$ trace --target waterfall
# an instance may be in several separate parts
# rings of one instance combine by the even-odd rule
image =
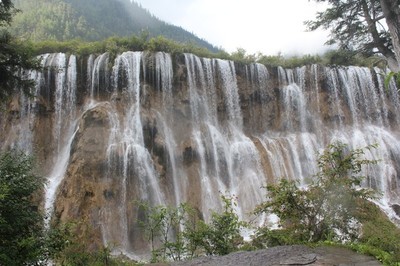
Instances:
[[[187,183],[185,182],[183,170],[178,165],[178,160],[176,153],[177,145],[171,125],[175,119],[171,114],[174,102],[172,89],[173,71],[172,60],[169,54],[161,52],[157,52],[155,55],[156,75],[156,86],[162,93],[162,110],[157,115],[157,123],[159,126],[165,141],[165,147],[168,153],[170,173],[172,176],[173,184],[174,202],[176,206],[185,201],[185,196]]]
[[[76,131],[76,100],[77,78],[77,72],[76,57],[72,54],[67,61],[66,55],[62,53],[50,55],[50,61],[46,61],[44,65],[50,71],[53,67],[55,72],[54,77],[54,125],[53,137],[55,142],[57,152],[55,156],[54,165],[47,179],[45,194],[45,199],[44,206],[46,211],[45,226],[49,227],[50,220],[54,210],[54,206],[57,190],[62,181],[67,169],[70,153],[71,144],[74,138]],[[36,80],[37,84],[41,85],[42,80]]]
[[[237,84],[236,75],[234,65],[232,61],[226,61],[217,59],[217,63],[219,72],[222,80],[222,85],[227,112],[228,120],[231,124],[239,129],[243,129],[242,128],[243,119],[241,114],[240,103]]]
[[[120,243],[119,247],[120,251],[127,254],[132,253],[132,248],[129,240],[130,230],[129,225],[136,222],[131,220],[128,214],[130,211],[128,206],[132,206],[132,201],[136,200],[146,202],[152,205],[166,204],[166,200],[160,185],[160,178],[154,166],[154,162],[148,149],[146,148],[141,115],[141,98],[143,91],[141,84],[141,71],[143,52],[126,52],[116,57],[112,75],[114,94],[122,94],[124,98],[124,103],[120,107],[115,101],[112,106],[111,125],[111,131],[109,145],[107,149],[108,173],[111,178],[115,178],[111,175],[120,175],[120,197],[117,217],[119,217],[119,231],[117,237],[110,232],[116,229],[108,229],[109,226],[113,227],[112,220],[116,217],[110,217],[107,224],[103,226],[104,230],[109,232],[103,232],[106,244]],[[122,108],[122,116],[114,115],[119,113],[118,108]],[[160,80],[164,83],[164,78]],[[166,90],[171,89],[163,87]],[[105,215],[109,217],[110,213]]]
[[[238,211],[241,216],[245,218],[245,211],[261,202],[263,192],[259,189],[262,185],[263,175],[260,159],[254,144],[242,131],[243,119],[240,108],[240,103],[234,65],[231,61],[201,59],[193,55],[185,54],[185,61],[188,70],[187,77],[189,86],[193,128],[192,134],[200,159],[199,175],[201,179],[202,205],[203,215],[207,221],[210,217],[210,209],[218,209],[220,205],[219,197],[221,193],[230,193],[239,197]],[[227,125],[219,125],[218,121],[215,95],[216,83],[220,86],[223,93],[225,107],[227,114]],[[216,72],[219,79],[215,80],[211,73]]]
[[[250,219],[250,212],[265,199],[265,191],[261,187],[284,178],[298,181],[301,186],[306,186],[318,170],[316,159],[329,143],[339,140],[348,144],[350,148],[359,148],[377,143],[379,148],[366,151],[365,155],[368,159],[379,160],[378,164],[362,169],[366,178],[363,185],[381,191],[383,196],[378,203],[392,218],[398,218],[390,206],[400,203],[400,145],[399,138],[400,106],[399,93],[393,81],[385,88],[382,74],[387,73],[379,68],[306,66],[292,69],[266,67],[260,64],[243,65],[228,60],[201,58],[192,54],[175,55],[159,52],[126,52],[114,56],[108,53],[79,58],[61,53],[43,55],[40,60],[45,68],[42,72],[27,72],[36,82],[32,98],[20,96],[11,102],[10,112],[4,121],[12,121],[11,125],[2,125],[1,149],[16,147],[36,156],[42,161],[41,170],[48,178],[43,204],[48,212],[47,227],[53,214],[62,219],[86,219],[93,227],[98,241],[112,248],[116,254],[122,253],[133,258],[139,258],[148,251],[138,220],[144,215],[137,202],[144,202],[150,206],[163,205],[177,206],[186,201],[197,209],[201,218],[209,222],[213,210],[221,210],[220,194],[228,194],[237,196],[238,204],[236,210],[241,218]]]
[[[12,123],[10,132],[5,140],[4,148],[8,146],[14,149],[23,151],[27,154],[33,154],[33,139],[34,137],[33,132],[35,128],[36,115],[37,105],[36,101],[40,91],[40,85],[43,81],[44,77],[42,72],[38,71],[31,71],[28,73],[24,72],[23,75],[28,78],[36,81],[34,88],[32,88],[30,92],[33,97],[29,97],[23,94],[19,95],[18,104],[15,104],[20,107],[20,111],[19,115],[20,123]],[[38,58],[43,66],[48,59],[50,54],[45,54],[38,57]]]
[[[104,53],[99,56],[93,61],[93,56],[91,55],[88,60],[88,82],[91,82],[87,85],[90,89],[90,97],[93,98],[98,97],[101,89],[107,90],[109,85],[108,79],[106,78],[109,74],[108,65],[109,55],[108,53]]]

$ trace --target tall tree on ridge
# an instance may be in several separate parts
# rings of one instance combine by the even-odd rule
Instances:
[[[330,5],[325,11],[317,13],[316,21],[305,21],[306,25],[309,30],[315,30],[319,28],[330,29],[331,33],[327,44],[338,44],[339,48],[343,49],[356,51],[365,55],[380,54],[386,58],[389,68],[395,72],[400,72],[400,36],[399,27],[400,23],[399,0],[314,0],[317,2],[326,2]]]
[[[14,14],[18,11],[11,0],[1,0],[0,3],[0,103],[6,102],[13,92],[17,89],[27,93],[33,85],[33,81],[24,77],[21,73],[21,69],[39,69],[39,63],[37,60],[33,59],[30,51],[28,47],[19,42],[11,36],[7,29],[11,22]]]

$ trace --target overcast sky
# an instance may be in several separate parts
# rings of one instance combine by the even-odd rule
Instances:
[[[314,54],[322,52],[328,48],[323,45],[327,37],[327,33],[322,31],[314,32],[307,32],[303,22],[314,19],[317,11],[325,9],[326,5],[307,0],[135,0],[157,17],[167,22],[181,27],[206,40],[217,47],[221,47],[230,53],[239,48],[243,48],[249,53],[255,53],[260,52],[267,55],[276,55],[279,51],[285,55],[301,54]]]

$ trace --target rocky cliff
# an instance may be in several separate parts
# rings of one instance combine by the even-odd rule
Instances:
[[[137,206],[138,200],[154,205],[161,204],[176,205],[182,202],[190,202],[206,220],[210,218],[210,210],[220,208],[219,193],[229,193],[238,196],[238,212],[243,219],[264,197],[263,185],[284,178],[296,179],[305,185],[317,171],[316,154],[333,141],[339,140],[355,148],[377,143],[378,149],[367,152],[367,158],[382,160],[379,164],[364,170],[367,178],[363,185],[379,190],[384,194],[379,204],[391,215],[396,216],[389,206],[400,203],[400,144],[399,140],[400,102],[397,88],[392,83],[387,90],[383,84],[384,74],[381,70],[356,67],[327,67],[312,65],[294,69],[268,68],[259,64],[245,65],[218,59],[200,58],[190,54],[171,55],[163,53],[127,52],[116,56],[105,54],[81,58],[60,53],[41,55],[44,71],[24,73],[37,81],[33,99],[16,95],[0,118],[1,136],[0,149],[17,148],[34,155],[40,163],[40,172],[49,178],[44,197],[44,207],[55,220],[82,220],[90,225],[94,233],[94,245],[111,245],[117,251],[133,256],[145,253],[148,247],[144,246],[137,220],[141,214]]]

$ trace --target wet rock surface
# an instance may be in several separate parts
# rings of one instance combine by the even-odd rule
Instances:
[[[281,246],[267,249],[248,252],[245,251],[233,253],[225,256],[207,257],[202,257],[189,261],[172,263],[163,265],[182,266],[198,266],[196,265],[212,266],[216,265],[221,266],[256,266],[263,265],[267,266],[288,265],[337,265],[344,266],[348,265],[357,266],[375,266],[382,265],[381,263],[372,257],[359,254],[355,252],[344,248],[334,247],[322,247],[312,248],[304,246]]]

